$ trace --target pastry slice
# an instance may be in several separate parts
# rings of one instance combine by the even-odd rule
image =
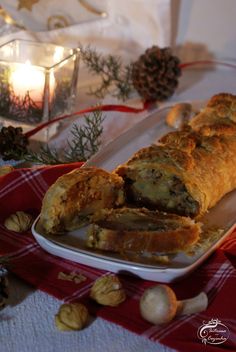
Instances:
[[[201,230],[201,225],[190,218],[156,211],[151,211],[144,208],[128,208],[124,207],[117,209],[107,209],[95,214],[94,223],[89,227],[87,235],[87,246],[91,248],[115,252],[124,252],[128,251],[135,252],[146,252],[153,253],[157,252],[174,253],[185,250],[198,241]]]
[[[122,205],[124,201],[123,184],[122,178],[117,175],[95,167],[83,167],[72,171],[59,177],[53,185],[49,188],[44,197],[40,217],[40,225],[43,229],[44,233],[49,234],[57,234],[77,229],[89,223],[91,216],[95,212],[103,208],[107,208],[116,207]]]

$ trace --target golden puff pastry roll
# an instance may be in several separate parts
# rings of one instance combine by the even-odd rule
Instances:
[[[58,234],[77,229],[89,223],[92,214],[102,208],[109,208],[122,205],[124,201],[123,182],[122,178],[117,175],[95,167],[83,167],[72,171],[59,177],[53,185],[49,188],[44,197],[42,205],[39,224],[43,229],[44,233],[49,234]]]
[[[227,136],[228,135],[236,135],[236,96],[231,94],[225,93],[221,93],[216,95],[215,95],[210,99],[205,108],[190,121],[189,124],[194,131],[206,136],[221,135]]]
[[[183,217],[173,214],[169,214],[161,212],[148,210],[144,208],[129,208],[126,207],[117,209],[107,209],[98,213],[94,222],[89,228],[87,235],[87,245],[92,248],[115,252],[127,252],[154,253],[158,252],[163,253],[174,253],[188,249],[198,241],[201,230],[200,224],[187,217]]]
[[[161,138],[160,144],[147,147],[140,150],[125,164],[120,166],[116,169],[116,173],[124,178],[127,197],[130,202],[145,206],[192,217],[198,217],[204,214],[208,209],[212,207],[227,193],[236,188],[236,127],[232,117],[218,117],[217,112],[220,106],[216,104],[216,113],[217,117],[213,120],[211,110],[210,119],[207,119],[209,106],[193,119],[191,125],[187,128],[181,131],[172,132]],[[227,107],[229,97],[227,94],[223,94],[219,97],[213,99],[220,99],[221,106],[225,103]],[[207,130],[204,127],[203,118],[204,113]],[[223,126],[227,125],[232,127],[225,128],[225,134]],[[231,107],[234,115],[234,107]],[[231,132],[235,129],[235,133]]]

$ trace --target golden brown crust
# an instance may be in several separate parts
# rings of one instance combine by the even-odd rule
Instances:
[[[138,209],[128,208],[123,208],[112,210],[105,210],[100,216],[94,224],[92,224],[88,232],[88,246],[93,248],[117,252],[133,251],[136,252],[147,252],[152,253],[156,252],[175,253],[186,249],[198,241],[200,232],[200,225],[189,218],[183,217],[176,215],[163,213],[155,211],[150,211],[143,208]]]
[[[46,233],[59,233],[72,230],[80,227],[90,222],[90,217],[93,213],[101,208],[105,207],[109,208],[118,206],[124,203],[123,184],[123,180],[117,175],[95,167],[82,167],[82,168],[74,170],[59,177],[55,183],[49,188],[44,197],[40,217],[40,223]]]
[[[149,182],[154,192],[155,184],[159,181],[147,176],[153,171],[153,175],[157,178],[158,173],[165,176],[172,175],[172,178],[176,177],[184,186],[183,191],[186,189],[190,197],[186,196],[186,200],[191,199],[190,205],[193,209],[192,213],[186,209],[179,211],[174,206],[169,208],[158,203],[158,194],[156,195],[157,201],[153,200],[153,194],[151,205],[160,209],[194,217],[198,217],[204,214],[208,209],[212,207],[227,193],[236,188],[236,121],[235,117],[236,109],[236,96],[222,93],[212,98],[205,109],[193,118],[189,127],[181,131],[176,131],[168,134],[160,139],[160,144],[142,149],[135,154],[128,162],[120,166],[115,171],[124,178],[126,185],[126,189],[130,190],[132,183]],[[141,204],[149,207],[148,199],[139,188],[134,198],[141,200]],[[169,188],[169,193],[174,190],[172,188],[173,181]],[[171,182],[170,177],[165,182]],[[168,195],[170,200],[173,195]],[[149,169],[149,173],[143,171]],[[131,191],[135,193],[136,189]]]
[[[139,252],[159,252],[172,253],[187,249],[198,240],[200,232],[200,225],[189,218],[172,214],[173,212],[197,218],[203,215],[208,209],[212,207],[227,193],[236,188],[236,96],[223,93],[213,97],[202,111],[192,119],[188,126],[181,130],[170,133],[160,139],[159,144],[150,146],[137,151],[132,158],[124,164],[119,166],[112,174],[97,168],[81,168],[59,178],[50,188],[44,198],[40,221],[46,233],[54,233],[72,230],[92,221],[95,222],[90,226],[88,245],[93,248],[118,252],[130,251]],[[134,201],[138,207],[144,205],[167,211],[169,214],[140,208],[136,209],[126,208],[107,210],[124,204],[124,182],[128,199],[131,188],[133,193],[130,202]]]
[[[190,121],[190,125],[193,130],[201,134],[206,136],[221,135],[236,135],[236,96],[231,94],[224,93],[220,93],[212,97],[209,101],[207,105],[195,118]]]
[[[159,139],[159,143],[163,145],[168,145],[173,148],[176,149],[181,150],[187,153],[192,153],[192,152],[196,147],[199,143],[199,135],[195,132],[191,131],[191,129],[186,129],[182,130],[171,132],[165,135]]]
[[[170,166],[168,167],[174,167],[182,169],[182,168],[187,169],[191,169],[194,167],[194,163],[193,159],[189,157],[188,153],[184,149],[182,150],[178,148],[172,148],[172,146],[166,145],[167,146],[159,145],[151,145],[151,146],[143,148],[138,151],[134,155],[126,164],[118,166],[115,172],[120,175],[122,175],[122,170],[128,166],[135,166],[149,167],[149,164],[165,164]]]

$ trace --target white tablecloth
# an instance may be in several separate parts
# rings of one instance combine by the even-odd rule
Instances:
[[[11,295],[10,306],[0,313],[0,351],[3,352],[89,352],[118,352],[123,351],[128,352],[140,352],[147,351],[152,352],[156,351],[169,352],[170,349],[154,343],[144,337],[131,333],[117,325],[107,322],[100,318],[93,320],[87,328],[82,331],[74,332],[60,332],[55,328],[54,321],[54,317],[61,303],[61,302],[39,291],[35,291],[18,279],[11,277]]]

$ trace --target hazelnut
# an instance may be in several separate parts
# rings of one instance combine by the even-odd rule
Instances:
[[[61,305],[57,314],[55,317],[55,323],[58,329],[61,331],[81,330],[83,328],[87,325],[89,318],[89,314],[87,309],[83,304],[79,303],[73,303],[69,304],[65,304]]]
[[[97,279],[91,289],[90,296],[93,299],[98,303],[102,305],[109,306],[113,306],[111,307],[117,306],[126,299],[126,295],[121,283],[116,275],[107,275]]]
[[[12,214],[6,219],[5,218],[4,226],[9,230],[17,232],[23,232],[29,230],[31,226],[33,221],[33,217],[29,214],[22,211],[17,211],[16,213]]]

